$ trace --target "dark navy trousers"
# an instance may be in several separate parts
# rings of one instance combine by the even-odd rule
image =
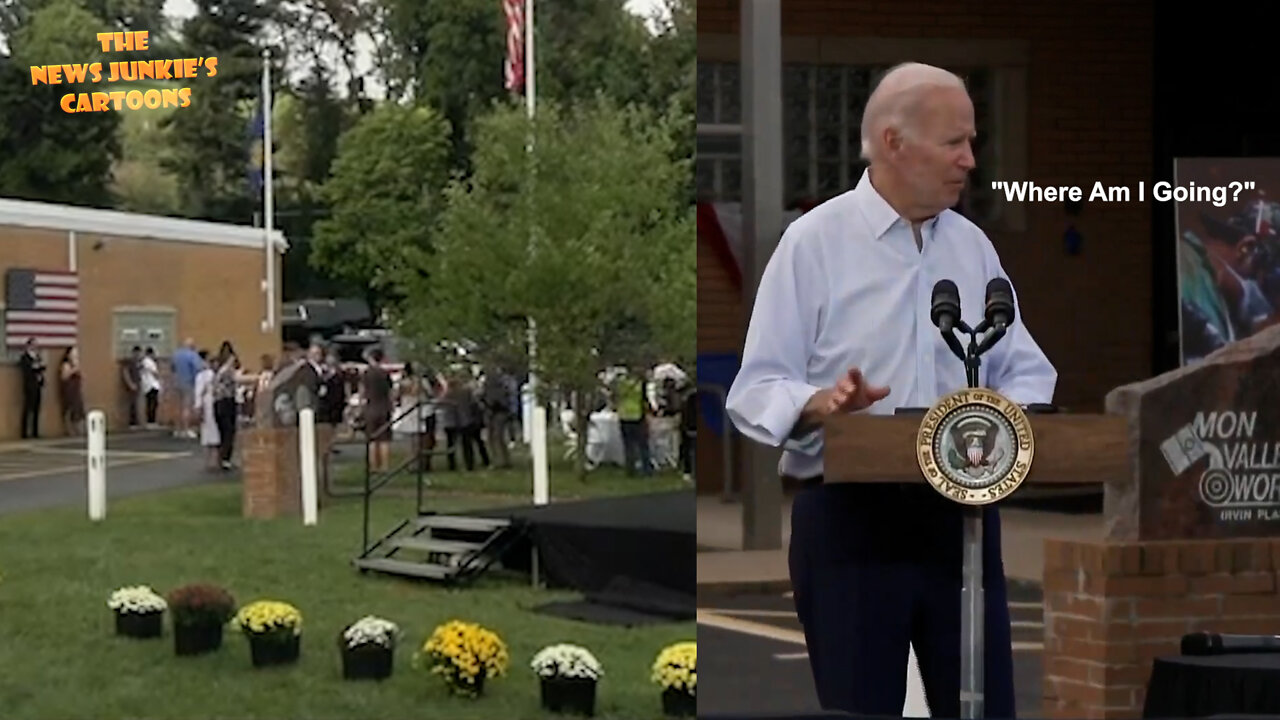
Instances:
[[[914,645],[932,717],[959,718],[962,562],[962,509],[926,485],[864,484],[813,485],[799,492],[793,500],[789,562],[796,611],[804,629],[811,668],[821,706],[826,710],[872,715],[901,716],[904,706],[909,645]],[[984,513],[985,668],[985,717],[1015,718],[1010,621],[1000,545],[999,516],[991,506]]]

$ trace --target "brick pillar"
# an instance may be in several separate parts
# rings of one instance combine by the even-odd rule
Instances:
[[[1156,657],[1180,654],[1179,641],[1185,633],[1201,631],[1272,634],[1280,620],[1280,601],[1276,579],[1280,561],[1280,540],[1254,539],[1153,542],[1090,542],[1047,540],[1045,546],[1044,593],[1045,632],[1043,706],[1046,718],[1140,718],[1153,661]]]
[[[275,428],[251,427],[237,434],[237,442],[243,437],[243,515],[247,518],[269,519],[284,515],[302,516],[300,460],[297,427]],[[318,505],[323,506],[325,497],[322,486],[323,470],[322,463],[328,462],[327,448],[332,440],[333,426],[316,424],[317,463],[317,491]]]

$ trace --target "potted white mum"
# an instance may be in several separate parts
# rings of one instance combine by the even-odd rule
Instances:
[[[531,667],[541,680],[541,699],[543,708],[549,712],[584,715],[591,718],[594,714],[597,683],[604,673],[601,664],[590,651],[583,647],[570,644],[555,644],[543,648],[532,658]]]
[[[163,615],[168,606],[166,600],[147,586],[130,586],[119,588],[108,597],[107,606],[115,613],[116,634],[123,636],[137,638],[153,638],[162,636]]]
[[[343,667],[344,679],[366,679],[383,680],[392,674],[394,651],[400,632],[396,624],[388,620],[374,616],[366,616],[353,623],[343,630],[339,638]]]

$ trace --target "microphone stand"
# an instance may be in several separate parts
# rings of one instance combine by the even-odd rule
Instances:
[[[984,506],[967,506],[962,507],[963,517],[963,562],[961,610],[961,656],[960,717],[966,720],[978,720],[984,717],[985,708],[984,673],[985,647],[985,601],[983,583],[983,530]],[[979,387],[980,357],[1007,333],[1004,324],[994,325],[986,318],[974,329],[957,318],[954,323],[954,329],[943,330],[943,338],[952,351],[964,362],[968,387],[973,390]],[[967,349],[962,349],[961,343],[954,333],[955,329],[970,336]],[[991,331],[979,342],[978,335]]]

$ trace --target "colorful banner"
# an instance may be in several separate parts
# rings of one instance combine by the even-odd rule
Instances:
[[[1182,158],[1174,161],[1174,186],[1225,186],[1235,181],[1253,181],[1256,189],[1242,191],[1221,208],[1210,202],[1182,202],[1176,204],[1180,355],[1182,366],[1194,363],[1227,344],[1250,336],[1280,320],[1280,237],[1275,229],[1280,223],[1280,158]]]

